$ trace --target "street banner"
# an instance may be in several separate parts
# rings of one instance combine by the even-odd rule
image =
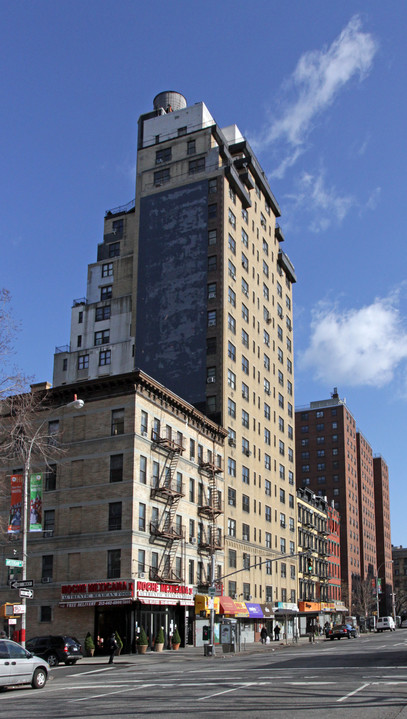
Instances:
[[[19,533],[21,531],[22,511],[22,501],[23,479],[23,475],[11,475],[11,490],[10,513],[8,529],[8,533],[13,534]]]
[[[30,474],[30,497],[29,532],[42,531],[42,473]]]

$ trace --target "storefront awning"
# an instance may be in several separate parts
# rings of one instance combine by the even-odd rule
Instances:
[[[220,611],[221,614],[231,614],[236,615],[237,611],[238,611],[235,603],[230,597],[224,596],[219,597]]]
[[[262,618],[264,617],[263,612],[260,605],[259,604],[255,604],[249,603],[246,602],[246,606],[248,610],[250,618]]]
[[[240,617],[249,617],[249,612],[246,603],[237,601],[234,602],[236,609],[235,616]]]
[[[272,619],[274,616],[274,608],[272,604],[264,603],[266,604],[260,604],[260,607],[263,614],[264,618],[268,618]]]

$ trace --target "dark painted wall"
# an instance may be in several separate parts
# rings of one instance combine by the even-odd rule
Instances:
[[[180,188],[172,189],[141,199],[140,212],[139,258],[135,366],[143,370],[191,403],[205,401],[206,361],[206,295],[207,273],[207,180]]]

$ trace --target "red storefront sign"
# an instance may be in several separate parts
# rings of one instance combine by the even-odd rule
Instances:
[[[146,604],[174,605],[179,604],[185,606],[194,606],[193,585],[176,585],[157,582],[153,582],[137,581],[136,590],[136,597],[141,603]]]
[[[85,607],[94,606],[103,606],[119,604],[128,604],[132,602],[134,598],[134,583],[131,579],[124,581],[107,581],[62,585],[61,590],[61,599],[59,606],[65,608]]]

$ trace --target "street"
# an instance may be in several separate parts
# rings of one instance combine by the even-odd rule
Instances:
[[[121,657],[110,667],[104,658],[80,661],[75,667],[57,667],[45,689],[36,691],[26,688],[8,690],[1,697],[2,714],[9,719],[19,719],[23,716],[45,719],[83,717],[195,717],[237,717],[250,715],[250,719],[264,718],[277,711],[279,719],[289,717],[314,718],[317,710],[323,719],[347,716],[368,719],[407,719],[407,629],[334,642],[322,640],[315,644],[303,643],[297,646],[251,646],[249,651],[236,656],[218,654],[215,658],[205,658],[195,650],[164,654],[151,654],[144,657]]]

